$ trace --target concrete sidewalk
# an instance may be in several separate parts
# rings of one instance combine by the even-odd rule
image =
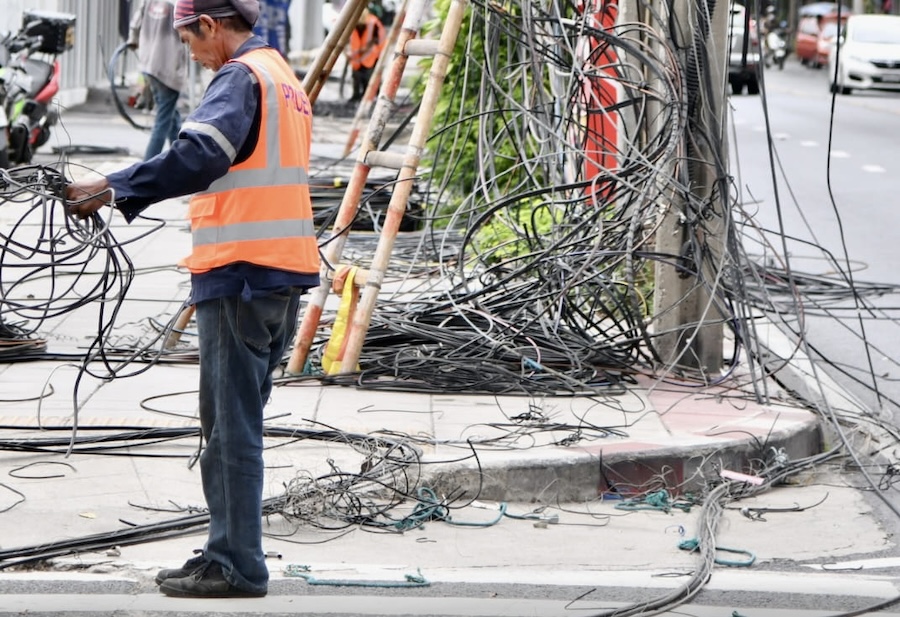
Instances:
[[[719,477],[722,470],[745,474],[778,456],[790,461],[820,452],[823,439],[820,418],[769,382],[770,403],[757,403],[748,366],[740,364],[719,384],[706,386],[645,378],[592,396],[525,397],[383,391],[324,384],[319,379],[282,376],[268,406],[271,433],[267,439],[267,519],[273,570],[285,575],[273,582],[273,594],[288,593],[307,579],[289,576],[288,564],[315,562],[326,575],[401,579],[424,562],[434,570],[493,564],[511,578],[558,567],[570,574],[596,557],[595,515],[602,510],[607,521],[617,503],[673,486],[663,526],[649,514],[632,518],[635,547],[666,527],[694,525],[693,513],[681,512],[675,502]],[[196,404],[197,369],[190,325],[175,352],[152,362],[124,362],[132,349],[154,339],[178,311],[187,293],[188,277],[171,265],[188,250],[184,200],[175,200],[147,211],[154,219],[127,226],[115,216],[111,224],[137,270],[109,336],[118,351],[85,373],[78,364],[96,336],[106,308],[100,301],[46,321],[40,332],[53,358],[0,364],[0,475],[0,588],[16,590],[64,575],[77,588],[81,569],[89,569],[86,585],[97,585],[97,576],[128,570],[127,583],[114,574],[107,579],[111,589],[127,594],[151,590],[154,570],[179,563],[202,544],[202,496],[194,460],[198,446]],[[71,136],[88,144],[90,132],[123,126],[115,116],[80,110],[66,118]],[[616,567],[689,566],[693,558],[671,541],[664,555],[634,559],[616,553]],[[388,541],[341,521],[328,528],[318,526],[321,516],[353,510],[401,539]],[[440,530],[437,551],[422,557],[421,543],[435,532],[421,533],[414,505],[434,506],[432,520],[462,524]],[[128,164],[134,157],[75,157],[84,168],[102,173]],[[492,527],[500,519],[507,523],[477,547],[466,536],[470,527]],[[314,155],[331,165],[343,143],[319,139]],[[567,518],[560,504],[577,503],[580,522],[554,533]],[[337,486],[350,486],[365,498],[361,503],[344,503]],[[49,574],[28,572],[37,559],[54,558]],[[346,124],[323,121],[318,130],[334,135]],[[0,225],[9,226],[17,214],[0,210]],[[32,296],[47,295],[46,282],[35,282]],[[571,554],[546,559],[564,544]],[[491,557],[500,545],[505,555]]]

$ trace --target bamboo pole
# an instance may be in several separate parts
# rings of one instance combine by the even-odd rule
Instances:
[[[399,89],[408,58],[407,43],[417,36],[425,14],[426,0],[412,0],[397,41],[392,63],[384,81],[365,135],[361,143],[358,155],[333,226],[332,239],[326,246],[322,271],[322,284],[311,291],[298,331],[293,351],[287,365],[287,372],[294,374],[302,373],[310,349],[314,340],[330,289],[325,280],[329,268],[337,270],[346,242],[346,238],[356,214],[366,181],[372,165],[367,162],[367,155],[378,147],[388,119],[393,110],[396,94]]]
[[[392,251],[394,242],[403,217],[425,144],[431,130],[434,113],[465,12],[466,0],[454,0],[450,6],[429,76],[414,129],[393,191],[366,284],[363,289],[348,336],[340,372],[347,373],[355,371]]]
[[[329,77],[338,58],[340,58],[363,11],[367,7],[368,0],[349,0],[344,6],[339,14],[335,24],[330,31],[324,42],[321,50],[314,60],[303,81],[303,87],[308,96],[311,104],[315,102],[322,88]]]
[[[374,68],[372,77],[369,82],[361,101],[357,108],[353,122],[343,154],[344,158],[349,156],[358,138],[362,126],[365,120],[369,115],[380,87],[381,78],[388,63],[388,57],[391,51],[395,49],[400,35],[406,12],[407,0],[404,0],[391,27],[388,40]]]

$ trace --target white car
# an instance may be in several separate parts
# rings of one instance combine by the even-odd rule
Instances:
[[[851,15],[838,39],[837,46],[829,52],[828,73],[832,93],[850,94],[853,90],[871,89],[900,91],[900,16],[888,15],[864,14],[866,15]]]

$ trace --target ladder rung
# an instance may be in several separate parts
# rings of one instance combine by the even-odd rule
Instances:
[[[354,276],[354,285],[357,287],[363,287],[367,284],[369,276],[369,270],[359,268]],[[334,280],[336,275],[334,271],[330,271],[326,274],[326,278],[331,284]]]
[[[412,39],[406,42],[405,49],[407,56],[433,56],[438,53],[440,41],[435,39]]]
[[[377,166],[400,170],[404,166],[405,158],[405,154],[374,150],[367,153],[365,157],[365,163],[371,167]]]

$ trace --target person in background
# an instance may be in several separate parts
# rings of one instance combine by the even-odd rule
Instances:
[[[173,26],[175,0],[139,0],[130,25],[130,33],[126,44],[137,51],[139,63],[138,67],[148,82],[153,98],[155,110],[155,118],[150,137],[144,156],[145,161],[160,153],[167,143],[174,143],[181,128],[182,119],[178,109],[178,100],[187,80],[188,51],[181,41]]]
[[[367,7],[381,20],[384,26],[388,27],[392,26],[396,17],[396,0],[372,0]]]
[[[775,5],[766,5],[760,26],[760,36],[764,37],[768,34],[776,30],[777,30],[777,18]]]
[[[386,42],[386,33],[385,28],[381,21],[366,8],[361,13],[356,26],[351,34],[346,54],[352,70],[352,76],[353,92],[349,103],[357,103],[362,99],[373,72],[375,66]]]
[[[260,17],[253,29],[254,33],[265,41],[272,47],[277,50],[287,59],[290,49],[291,28],[289,14],[291,0],[260,0]]]
[[[196,109],[189,115],[172,147],[158,156],[102,177],[72,183],[66,186],[67,211],[80,219],[92,216],[110,201],[129,223],[152,203],[192,193],[189,205],[193,250],[180,264],[191,272],[191,302],[195,308],[199,353],[199,423],[205,445],[200,456],[201,481],[210,517],[204,548],[180,567],[162,570],[155,576],[161,592],[169,596],[199,598],[261,597],[267,594],[269,574],[262,545],[262,523],[264,406],[272,390],[273,376],[294,336],[301,293],[319,284],[319,259],[308,180],[312,123],[311,105],[299,82],[281,54],[251,32],[259,14],[258,0],[177,0],[174,24],[182,41],[190,47],[192,58],[215,73]]]

